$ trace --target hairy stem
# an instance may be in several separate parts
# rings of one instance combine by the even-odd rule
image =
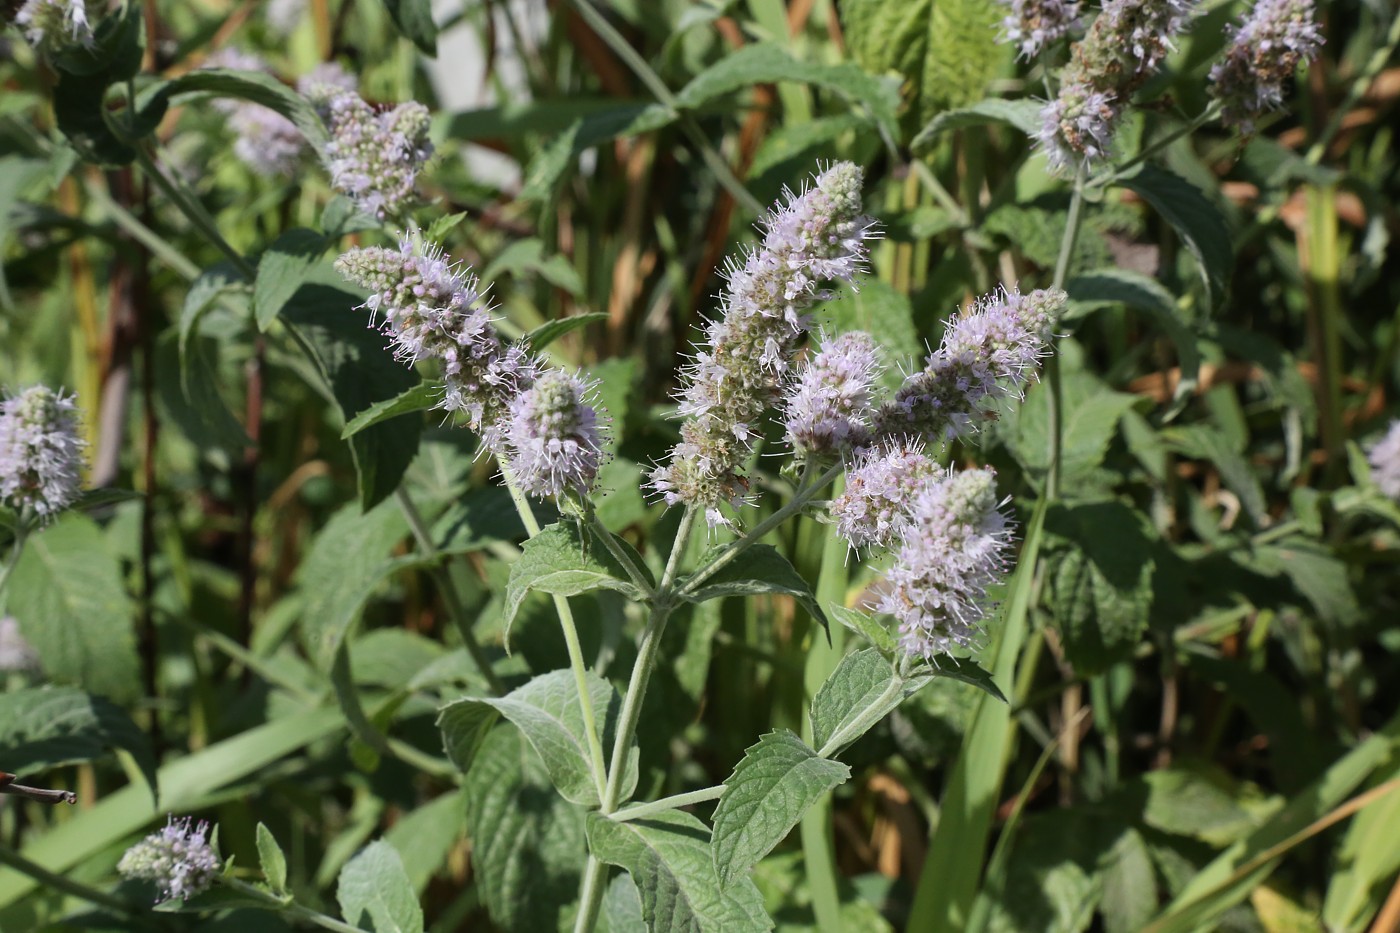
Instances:
[[[237,879],[221,878],[220,883],[242,895],[266,902],[282,915],[340,933],[362,933],[361,929],[299,904],[294,901],[276,895],[258,886]]]
[[[726,789],[722,784],[695,791],[674,795],[654,801],[636,805],[616,811],[611,817],[614,821],[623,822],[642,818],[657,813],[721,798]]]
[[[0,843],[0,863],[32,878],[48,887],[111,910],[125,918],[141,922],[147,926],[155,926],[138,907],[115,895],[90,886],[61,874],[55,873],[28,859],[8,846]]]

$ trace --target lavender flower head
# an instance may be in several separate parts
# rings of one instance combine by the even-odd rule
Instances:
[[[218,99],[214,108],[225,114],[226,124],[235,137],[233,148],[234,155],[256,174],[266,177],[292,177],[307,146],[303,135],[291,120],[274,110],[246,100]],[[205,67],[264,73],[270,73],[271,69],[261,56],[228,46],[206,59]]]
[[[1038,375],[1040,362],[1048,352],[1054,325],[1068,297],[1059,289],[1039,290],[1024,295],[1014,289],[997,291],[981,298],[972,309],[959,315],[947,326],[940,348],[927,358],[925,369],[908,377],[892,399],[881,406],[875,420],[876,435],[888,437],[914,437],[937,443],[969,433],[986,414],[990,403],[1007,396],[1019,397],[1027,383]]]
[[[937,464],[924,454],[921,445],[894,444],[865,452],[848,472],[845,491],[829,505],[837,533],[854,548],[872,546],[887,547],[894,543],[907,528],[911,519],[910,507],[920,489],[940,471]]]
[[[320,63],[310,72],[298,79],[297,89],[300,94],[313,104],[324,120],[329,120],[329,105],[334,98],[344,93],[355,93],[358,89],[358,80],[336,61]]]
[[[509,468],[520,488],[535,495],[558,497],[570,488],[585,493],[592,487],[600,465],[603,441],[595,408],[587,400],[594,387],[578,376],[559,370],[548,370],[511,402],[506,440]]]
[[[45,53],[51,53],[78,46],[88,47],[92,44],[94,36],[87,17],[86,0],[25,0],[15,16],[14,22],[24,33],[27,42],[35,49]]]
[[[1011,538],[1008,520],[999,510],[994,473],[989,469],[976,469],[942,475],[926,482],[912,501],[908,522],[892,568],[887,575],[888,588],[875,607],[899,620],[901,646],[910,656],[926,658],[958,648],[975,649],[983,633],[987,589],[1003,579],[1007,565],[1005,553]]]
[[[209,825],[206,821],[195,822],[189,816],[178,820],[172,817],[161,831],[151,834],[128,850],[117,865],[118,872],[125,877],[155,882],[160,888],[158,902],[174,899],[186,900],[210,888],[221,867],[219,858],[208,841]]]
[[[325,149],[325,158],[334,188],[352,198],[363,211],[382,220],[399,213],[413,196],[416,176],[433,152],[427,135],[430,119],[427,108],[416,102],[403,103],[389,110],[377,111],[355,93],[343,93],[328,103],[328,121],[331,138]]]
[[[372,292],[363,307],[371,311],[371,324],[382,314],[381,331],[388,336],[396,358],[410,365],[424,359],[440,360],[446,389],[439,408],[465,414],[469,424],[493,450],[499,448],[510,401],[536,379],[539,364],[517,345],[506,345],[494,328],[485,296],[479,290],[477,277],[450,262],[437,247],[423,247],[406,237],[397,249],[377,247],[351,249],[337,260],[336,267],[344,277]]]
[[[1073,45],[1070,63],[1063,69],[1059,94],[1042,109],[1038,143],[1047,153],[1052,171],[1064,171],[1108,157],[1128,99],[1158,70],[1173,47],[1173,39],[1182,32],[1195,13],[1198,0],[1107,0],[1082,41]]]
[[[872,389],[879,366],[876,344],[870,335],[857,331],[822,341],[819,351],[806,366],[788,392],[785,425],[789,441],[800,450],[818,453],[836,453],[863,445],[868,435],[873,415]]]
[[[40,664],[39,655],[24,637],[17,620],[10,616],[1,616],[0,621],[0,673],[15,672],[26,672],[36,670]]]
[[[1299,64],[1313,59],[1324,42],[1315,19],[1312,0],[1257,0],[1248,15],[1231,30],[1230,45],[1223,57],[1210,71],[1210,93],[1223,104],[1222,121],[1247,134],[1253,132],[1255,120],[1265,112],[1282,107],[1284,82],[1293,75]]]
[[[1368,461],[1371,468],[1373,480],[1383,493],[1393,499],[1400,501],[1400,419],[1396,419],[1390,426],[1384,437],[1368,449]]]
[[[748,488],[742,472],[764,413],[775,402],[799,340],[809,327],[807,310],[825,295],[824,283],[853,280],[862,269],[866,255],[865,240],[873,236],[873,221],[861,213],[862,170],[850,162],[839,162],[824,171],[801,194],[788,193],[788,203],[770,213],[762,225],[765,233],[761,247],[740,266],[730,267],[721,316],[706,327],[708,341],[684,375],[680,411],[687,418],[669,464],[651,472],[651,485],[669,504],[684,503],[702,506],[711,525],[728,523],[718,508],[723,502],[738,508]]]
[[[35,513],[42,520],[48,520],[72,504],[79,494],[84,441],[79,436],[73,397],[54,392],[44,386],[34,386],[0,403],[0,501],[18,511]]]
[[[1033,58],[1046,47],[1058,41],[1080,26],[1080,4],[1075,0],[1002,0],[1009,9],[1009,13],[1002,21],[1002,40],[1018,45],[1020,56],[1027,59]]]

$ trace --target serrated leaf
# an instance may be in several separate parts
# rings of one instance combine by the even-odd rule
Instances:
[[[1067,659],[1081,674],[1094,674],[1131,656],[1147,627],[1152,603],[1153,546],[1132,509],[1118,501],[1051,507],[1046,518],[1046,530],[1071,548],[1054,564],[1053,578],[1054,614],[1059,625]]]
[[[295,228],[280,234],[262,255],[258,262],[253,301],[256,321],[260,330],[266,331],[276,319],[286,304],[301,286],[307,282],[311,271],[319,262],[329,243],[325,236],[309,229]]]
[[[359,412],[346,424],[341,433],[342,439],[347,439],[370,427],[403,415],[432,409],[440,399],[442,392],[441,386],[425,382],[409,388],[394,398],[378,402]]]
[[[757,84],[789,81],[818,86],[834,92],[851,102],[864,105],[881,124],[890,130],[894,129],[899,99],[895,86],[890,82],[870,74],[850,62],[833,65],[805,62],[793,58],[786,48],[774,43],[758,43],[743,46],[698,74],[676,95],[676,105],[687,110],[698,108],[725,94]]]
[[[795,598],[824,629],[828,626],[828,621],[809,585],[783,555],[770,545],[758,544],[747,548],[741,557],[730,562],[692,591],[683,592],[684,597],[688,602],[698,603],[717,598],[736,595],[785,594]]]
[[[648,933],[647,925],[643,918],[640,894],[630,874],[622,872],[613,878],[604,894],[599,913],[598,933]]]
[[[1000,98],[990,98],[968,106],[940,113],[927,123],[911,142],[911,149],[917,153],[926,151],[940,134],[952,130],[995,123],[1007,124],[1021,131],[1029,137],[1034,136],[1038,130],[1043,103],[1032,99],[1007,100]]]
[[[562,521],[549,526],[524,544],[522,555],[512,566],[506,590],[502,621],[508,641],[510,627],[527,593],[532,589],[566,597],[601,588],[615,590],[634,600],[640,600],[643,594],[626,577],[626,571],[608,551],[606,547],[589,533],[586,537],[576,522]]]
[[[586,857],[582,811],[555,793],[539,758],[514,728],[497,728],[482,745],[474,766],[464,779],[467,821],[475,879],[492,920],[500,929],[525,931],[558,929],[561,908],[577,895],[579,873]]]
[[[502,698],[467,697],[441,708],[438,721],[449,758],[462,770],[469,773],[478,748],[497,721],[497,713],[518,727],[542,760],[556,789],[569,801],[586,806],[597,806],[600,802],[584,725],[583,713],[573,671],[561,670],[538,676]],[[611,750],[622,699],[610,683],[590,671],[587,675],[588,692],[594,715],[594,726],[604,748]],[[631,748],[621,788],[621,798],[626,799],[636,787],[638,750],[634,742]]]
[[[722,887],[728,888],[735,880],[746,879],[750,869],[785,838],[809,807],[819,801],[827,792],[849,779],[851,769],[843,763],[823,758],[787,729],[764,735],[749,749],[724,784],[726,789],[715,811],[712,847],[716,873]]]
[[[373,933],[422,933],[424,926],[422,910],[398,855],[392,846],[382,840],[372,843],[347,863],[340,873],[337,890],[337,899],[346,922]]]
[[[400,33],[412,41],[419,50],[431,57],[436,57],[438,29],[433,19],[431,0],[384,0],[384,4]]]
[[[287,865],[285,855],[271,832],[261,821],[256,827],[256,844],[259,855],[260,866],[266,880],[272,891],[277,894],[286,893]]]
[[[1062,476],[1068,481],[1087,477],[1102,463],[1123,415],[1137,400],[1137,396],[1113,391],[1098,379],[1082,370],[1075,369],[1064,372],[1062,379],[1063,423],[1061,458]],[[1019,462],[1034,474],[1043,474],[1049,470],[1052,453],[1049,410],[1050,390],[1047,383],[1038,383],[1028,390],[1025,402],[1005,410],[996,430],[1012,450]]]
[[[155,758],[147,738],[124,710],[107,700],[70,687],[44,687],[23,689],[0,696],[0,762],[6,770],[22,776],[60,765],[91,761],[101,757],[110,749],[121,749],[130,753],[138,765],[154,799],[157,793]]]
[[[925,674],[932,677],[952,679],[982,690],[994,698],[1004,703],[1009,701],[995,682],[990,672],[971,659],[954,657],[949,655],[936,655],[928,660],[928,666],[923,669]],[[906,684],[905,696],[911,693],[909,687],[914,685],[913,679]]]
[[[583,328],[591,324],[607,320],[608,314],[601,312],[590,312],[550,321],[531,331],[525,336],[524,341],[532,351],[539,352],[549,345],[567,334]]]
[[[137,96],[143,110],[157,99],[173,100],[178,97],[191,94],[208,94],[245,100],[271,109],[290,120],[301,132],[310,146],[317,151],[322,151],[328,139],[326,126],[308,99],[270,74],[260,72],[219,69],[202,69],[186,73],[175,80],[150,84]]]
[[[897,647],[897,640],[887,627],[878,620],[863,612],[838,605],[830,605],[829,610],[832,617],[849,630],[861,635],[883,652],[894,652]]]
[[[1206,290],[1208,307],[1218,305],[1224,296],[1233,262],[1233,250],[1229,231],[1220,212],[1198,188],[1168,170],[1146,162],[1131,175],[1117,179],[1116,183],[1135,192],[1150,204],[1177,232],[1199,265]]]
[[[1157,910],[1156,881],[1150,854],[1141,834],[1130,827],[1123,832],[1109,853],[1103,875],[1103,895],[1101,905],[1106,933],[1134,933],[1145,928]]]
[[[348,505],[335,514],[319,533],[297,573],[298,585],[304,595],[302,638],[311,659],[323,670],[329,670],[341,646],[359,617],[366,599],[400,563],[388,557],[392,549],[408,532],[408,526],[397,503],[387,502],[363,513],[356,504]]]
[[[1261,569],[1286,575],[1298,591],[1304,595],[1322,620],[1334,625],[1351,625],[1363,618],[1364,613],[1350,582],[1347,564],[1325,547],[1300,536],[1279,543],[1258,548],[1255,552],[1255,562]]]
[[[632,875],[641,899],[643,919],[653,933],[743,933],[772,930],[772,922],[764,909],[762,897],[750,878],[740,877],[727,888],[721,887],[711,854],[709,830],[696,817],[680,811],[667,811],[648,818],[619,823],[591,811],[586,819],[586,831],[590,852],[601,861],[624,868]]]
[[[846,655],[813,697],[809,713],[814,745],[828,755],[835,755],[866,732],[901,703],[905,696],[900,679],[890,662],[876,648],[866,648]],[[832,740],[838,736],[840,743],[832,746]]]
[[[120,564],[108,549],[100,528],[86,516],[70,513],[27,540],[6,591],[8,612],[16,618],[23,636],[37,652],[46,676],[54,682],[80,685],[86,690],[121,701],[139,696],[139,669],[132,626],[132,607],[123,584]]]

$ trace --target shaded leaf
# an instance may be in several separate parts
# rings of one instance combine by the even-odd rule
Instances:
[[[379,840],[368,846],[346,864],[339,875],[337,897],[345,921],[362,929],[382,933],[422,933],[424,926],[422,911],[397,852],[386,842]]]
[[[524,544],[522,556],[512,565],[506,591],[502,622],[507,634],[523,600],[531,589],[562,596],[570,596],[601,588],[615,590],[634,600],[641,600],[642,594],[626,577],[626,571],[608,551],[590,532],[587,536],[574,521],[561,521],[549,526]]]
[[[0,696],[0,762],[7,771],[23,776],[59,765],[92,761],[101,757],[109,750],[119,749],[129,752],[138,764],[154,799],[157,793],[155,758],[146,736],[124,710],[107,700],[68,686],[23,689]]]
[[[342,439],[347,439],[369,428],[402,415],[429,410],[437,404],[442,393],[442,387],[432,383],[424,382],[411,387],[393,398],[378,402],[359,412],[346,424],[341,433]]]
[[[1151,163],[1145,163],[1131,175],[1117,179],[1116,183],[1135,192],[1150,204],[1177,232],[1200,266],[1209,306],[1219,305],[1224,296],[1233,262],[1233,250],[1229,231],[1220,212],[1197,187],[1169,171]]]
[[[806,581],[783,555],[770,545],[760,544],[748,547],[739,558],[731,561],[694,590],[685,592],[684,597],[687,601],[696,603],[727,596],[775,593],[793,596],[809,614],[825,628],[829,622]]]
[[[266,331],[276,319],[286,304],[305,282],[329,245],[325,236],[312,230],[297,228],[281,233],[262,255],[258,262],[253,297],[255,316],[259,329]]]
[[[923,152],[930,148],[938,135],[951,130],[997,123],[1007,124],[1021,131],[1029,137],[1034,137],[1039,129],[1042,102],[1031,99],[1008,100],[1000,98],[990,98],[968,106],[939,113],[923,127],[910,143],[912,151]]]

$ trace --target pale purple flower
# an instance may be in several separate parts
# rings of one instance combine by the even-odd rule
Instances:
[[[1009,9],[1009,13],[1002,21],[1002,40],[1018,45],[1020,56],[1028,59],[1036,56],[1041,50],[1058,41],[1080,26],[1080,3],[1075,0],[1001,0]]]
[[[809,327],[808,309],[827,294],[823,286],[834,281],[851,281],[862,270],[866,255],[865,241],[874,235],[874,222],[861,213],[862,170],[850,162],[840,162],[821,172],[802,194],[788,194],[788,203],[769,214],[762,224],[765,234],[761,246],[740,265],[729,268],[727,289],[722,297],[722,315],[707,326],[707,343],[684,373],[680,412],[687,418],[669,464],[651,472],[651,485],[670,505],[681,502],[701,506],[711,524],[728,523],[718,508],[722,503],[738,508],[748,491],[743,467],[761,430],[761,418],[776,400],[800,339]]]
[[[344,93],[355,93],[358,89],[358,79],[337,62],[332,61],[319,64],[310,72],[298,79],[297,88],[298,92],[315,106],[321,114],[323,119],[329,119],[329,104],[337,96]]]
[[[11,616],[2,616],[0,620],[0,672],[27,672],[39,668],[40,662],[38,654],[24,637],[17,620]]]
[[[403,103],[391,109],[377,111],[355,93],[346,92],[329,100],[327,117],[331,138],[325,149],[325,158],[334,188],[350,197],[361,210],[382,220],[399,213],[408,203],[414,194],[417,175],[433,152],[428,136],[430,116],[426,107],[416,102]]]
[[[987,589],[1002,580],[1007,568],[1006,551],[1012,539],[1008,520],[999,510],[994,473],[989,469],[976,469],[940,475],[926,482],[913,498],[906,527],[877,610],[893,615],[899,622],[901,647],[912,657],[929,658],[955,649],[976,649],[983,634],[982,620],[988,610]]]
[[[445,386],[440,408],[465,414],[469,424],[493,450],[498,448],[510,401],[532,383],[538,374],[538,363],[521,346],[505,344],[493,325],[489,306],[475,275],[448,260],[437,246],[423,247],[406,237],[397,249],[378,247],[352,249],[337,260],[336,267],[342,275],[372,292],[363,307],[371,311],[371,324],[382,315],[381,331],[388,336],[396,358],[410,365],[426,358],[441,362]]]
[[[1384,494],[1396,500],[1400,500],[1400,418],[1391,424],[1383,438],[1368,449],[1368,461],[1371,467],[1372,479]]]
[[[8,398],[0,406],[0,500],[17,511],[31,513],[43,520],[50,519],[73,503],[79,495],[84,443],[79,434],[73,397],[54,392],[44,386],[34,386]]]
[[[210,825],[204,821],[195,822],[190,816],[178,820],[172,817],[161,831],[151,834],[128,850],[117,865],[118,872],[125,877],[152,881],[160,887],[158,902],[175,899],[187,900],[209,889],[221,868],[220,860],[208,840]]]
[[[558,497],[569,488],[585,494],[594,482],[601,462],[603,438],[599,428],[597,412],[588,399],[594,387],[577,376],[557,369],[542,373],[532,385],[511,402],[506,441],[508,466],[520,488],[535,495]]]
[[[1122,118],[1122,110],[1111,91],[1097,91],[1079,82],[1066,82],[1055,100],[1048,102],[1040,112],[1041,124],[1037,137],[1039,145],[1046,152],[1051,170],[1059,173],[1072,168],[1082,160],[1089,163],[1105,159],[1109,156],[1114,135]]]
[[[1117,44],[1121,55],[1123,51],[1131,52],[1130,62],[1135,65],[1138,74],[1147,75],[1157,70],[1169,52],[1174,50],[1173,39],[1179,35],[1196,12],[1197,0],[1106,0],[1100,14],[1111,40]]]
[[[24,33],[27,42],[36,49],[47,53],[51,53],[78,46],[86,47],[92,44],[94,35],[87,16],[86,0],[25,0],[16,14],[14,22]]]
[[[865,451],[848,471],[844,492],[832,501],[829,508],[837,533],[854,548],[889,546],[903,533],[910,520],[910,508],[919,490],[940,471],[936,463],[927,456],[920,445],[916,444],[893,444]]]
[[[925,368],[906,379],[893,398],[881,407],[874,422],[877,436],[921,438],[936,443],[970,433],[987,414],[989,405],[1004,396],[1020,396],[1027,382],[1037,376],[1041,360],[1048,352],[1054,324],[1068,297],[1058,289],[1038,290],[1024,295],[1014,289],[990,293],[949,323],[939,349],[927,357]]]
[[[880,365],[876,345],[871,335],[856,331],[822,341],[819,350],[802,370],[787,394],[785,425],[789,442],[801,450],[819,453],[836,453],[865,443],[873,418],[872,389]]]
[[[1313,0],[1257,0],[1247,16],[1231,29],[1230,44],[1223,57],[1210,71],[1210,93],[1223,104],[1222,121],[1247,134],[1253,132],[1255,120],[1265,112],[1282,107],[1284,82],[1292,76],[1299,64],[1314,58],[1324,41],[1314,17]]]

